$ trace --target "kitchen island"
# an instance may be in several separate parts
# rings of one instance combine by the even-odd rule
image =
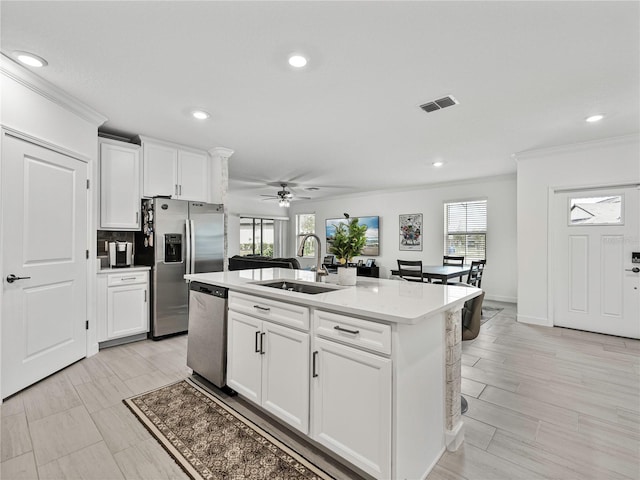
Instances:
[[[227,384],[241,395],[275,417],[372,476],[381,479],[424,479],[446,449],[456,450],[464,438],[460,412],[461,310],[464,302],[480,294],[480,290],[472,287],[448,286],[392,280],[359,278],[356,287],[343,287],[329,283],[314,283],[315,272],[284,269],[261,269],[185,275],[185,279],[229,288]],[[317,293],[300,293],[291,289],[321,290]],[[265,286],[283,280],[284,288]]]

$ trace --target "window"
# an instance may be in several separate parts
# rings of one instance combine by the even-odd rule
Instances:
[[[469,263],[474,260],[481,260],[486,259],[487,201],[479,201],[444,203],[444,230],[445,234],[444,243],[444,255],[465,256],[465,263]]]
[[[315,214],[298,214],[296,217],[296,248],[297,248],[301,239],[300,236],[309,233],[315,233]],[[307,241],[305,245],[304,254],[305,257],[315,257],[316,254],[315,249],[317,244],[313,241]]]
[[[596,225],[619,224],[623,224],[622,214],[623,208],[622,206],[623,198],[620,194],[615,196],[579,198],[571,198],[569,204],[569,225]]]
[[[240,217],[240,255],[246,256],[252,254],[273,257],[274,249],[274,219],[269,219]]]

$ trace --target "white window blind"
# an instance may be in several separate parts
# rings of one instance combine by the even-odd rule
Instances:
[[[475,260],[486,260],[487,203],[485,199],[480,201],[460,202],[444,203],[444,217],[445,221],[444,230],[445,235],[444,244],[444,255],[465,256],[465,264]]]

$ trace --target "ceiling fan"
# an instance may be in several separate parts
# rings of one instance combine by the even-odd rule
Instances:
[[[280,183],[282,189],[277,192],[276,191],[276,195],[260,195],[266,197],[265,200],[270,199],[277,199],[280,207],[286,208],[290,206],[290,201],[295,197],[293,193],[287,189],[288,187],[286,183]],[[302,197],[296,195],[295,198],[299,199],[309,199],[312,197]]]

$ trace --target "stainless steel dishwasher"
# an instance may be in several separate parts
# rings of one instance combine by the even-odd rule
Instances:
[[[227,336],[227,315],[228,289],[221,287],[191,281],[190,286],[188,318],[187,366],[199,375],[218,387],[223,388],[226,384]]]

